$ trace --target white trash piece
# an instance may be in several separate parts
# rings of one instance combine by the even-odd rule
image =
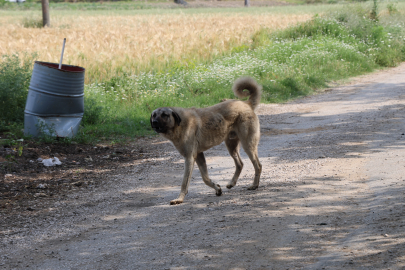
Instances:
[[[39,189],[46,189],[47,187],[47,185],[45,184],[38,184],[36,188]]]
[[[41,162],[45,165],[44,166],[48,167],[51,166],[61,165],[62,164],[60,160],[56,157],[53,158],[45,159],[44,158]]]

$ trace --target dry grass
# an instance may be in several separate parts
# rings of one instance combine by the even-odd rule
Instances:
[[[67,37],[67,44],[64,57],[64,63],[86,67],[87,83],[106,79],[124,72],[133,73],[149,68],[164,69],[169,60],[188,61],[195,59],[208,59],[233,47],[248,43],[253,33],[263,27],[274,29],[281,29],[293,24],[310,19],[311,15],[283,14],[234,14],[230,13],[202,14],[162,14],[108,15],[95,15],[80,13],[84,15],[61,15],[53,17],[51,21],[53,27],[44,29],[38,28],[23,28],[23,16],[3,14],[0,18],[0,54],[9,54],[19,52],[35,52],[39,54],[38,59],[42,61],[58,62],[63,38]]]

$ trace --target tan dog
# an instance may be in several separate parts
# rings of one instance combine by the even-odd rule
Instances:
[[[211,181],[208,175],[207,166],[203,152],[214,146],[218,145],[224,141],[230,154],[234,160],[236,166],[236,170],[232,179],[227,186],[229,189],[235,186],[241,172],[243,165],[239,152],[240,143],[253,164],[255,171],[254,183],[247,189],[252,190],[258,189],[262,166],[259,161],[257,149],[260,137],[260,126],[258,116],[253,112],[260,102],[261,92],[261,86],[257,84],[255,80],[248,77],[237,79],[233,86],[233,90],[236,96],[240,98],[249,96],[248,101],[232,100],[228,100],[207,108],[188,108],[168,107],[158,108],[152,112],[150,120],[152,128],[157,132],[161,134],[172,142],[176,148],[185,159],[185,171],[180,194],[178,198],[169,202],[172,204],[178,204],[182,203],[187,193],[195,161],[198,166],[205,184],[215,189],[217,197],[222,194],[221,187]]]

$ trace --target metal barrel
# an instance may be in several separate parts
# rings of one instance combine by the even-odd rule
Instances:
[[[84,111],[84,81],[85,69],[81,67],[68,65],[62,65],[62,69],[57,69],[60,64],[36,61],[33,70],[25,109],[24,122],[24,134],[37,137],[43,134],[59,137],[72,137],[77,134]]]

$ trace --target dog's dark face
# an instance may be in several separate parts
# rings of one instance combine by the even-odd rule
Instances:
[[[150,118],[151,127],[158,133],[165,133],[169,130],[173,128],[177,125],[179,126],[181,121],[181,119],[178,114],[171,109],[170,108],[162,107],[164,108],[159,108],[153,111]]]

